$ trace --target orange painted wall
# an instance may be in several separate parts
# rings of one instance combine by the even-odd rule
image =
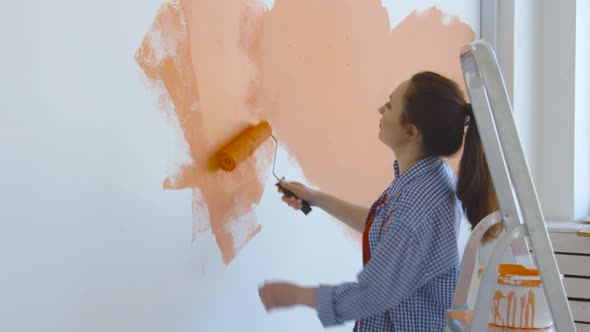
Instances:
[[[262,150],[229,174],[211,167],[211,158],[216,150],[242,129],[263,119],[269,121],[281,144],[301,166],[308,181],[321,189],[355,202],[368,205],[392,180],[392,163],[395,157],[377,138],[379,119],[377,110],[397,84],[421,70],[434,70],[462,82],[458,55],[460,47],[476,38],[471,28],[455,18],[447,22],[443,13],[435,7],[420,13],[414,12],[394,28],[390,28],[387,12],[379,0],[278,0],[270,11],[257,1],[217,0],[184,0],[163,4],[136,55],[136,60],[153,85],[162,87],[163,99],[169,98],[174,106],[168,115],[178,120],[192,161],[179,167],[163,181],[163,188],[171,190],[194,190],[194,209],[208,209],[209,220],[204,220],[196,210],[193,232],[212,230],[225,263],[229,263],[246,243],[262,230],[252,212],[264,192],[260,174],[270,171],[271,143],[263,145]]]

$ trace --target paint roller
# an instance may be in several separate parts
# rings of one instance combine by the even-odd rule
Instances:
[[[262,121],[258,124],[247,128],[216,153],[216,157],[217,163],[220,168],[225,171],[232,171],[243,161],[253,154],[256,149],[269,137],[275,141],[275,150],[272,169],[273,176],[279,181],[281,181],[275,172],[279,145],[277,138],[272,133],[272,129],[267,121]],[[301,211],[306,215],[312,210],[308,202],[302,199],[302,204]],[[294,193],[277,183],[276,185],[280,188],[287,197],[293,197],[298,198]]]

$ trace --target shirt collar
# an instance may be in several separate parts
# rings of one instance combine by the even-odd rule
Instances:
[[[397,160],[395,160],[394,163],[394,171],[395,179],[399,178],[400,174],[399,168],[399,164]]]
[[[430,170],[437,165],[441,163],[443,157],[437,156],[429,156],[419,161],[413,165],[400,176],[399,165],[397,160],[394,161],[394,167],[395,177],[394,186],[399,188],[399,187],[408,182],[414,178],[425,173]]]

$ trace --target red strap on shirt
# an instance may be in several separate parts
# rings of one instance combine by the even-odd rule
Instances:
[[[379,200],[379,202],[373,206],[371,211],[366,222],[362,237],[363,257],[363,266],[367,264],[371,257],[370,251],[369,240],[369,231],[372,225],[376,212],[377,208],[384,204],[387,198],[387,193]],[[356,327],[358,327],[358,331],[362,331],[363,325],[363,321],[358,319]]]
[[[369,242],[369,231],[373,222],[377,208],[385,203],[387,198],[387,194],[385,194],[374,207],[370,213],[365,226],[362,237],[363,257],[363,265],[366,265],[370,259],[371,256]]]

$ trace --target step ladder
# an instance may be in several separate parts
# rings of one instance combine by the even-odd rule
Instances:
[[[486,41],[480,40],[463,47],[460,58],[464,78],[493,182],[501,210],[488,215],[473,229],[464,253],[458,282],[449,316],[448,331],[489,331],[488,321],[497,284],[497,276],[499,265],[508,248],[514,263],[530,267],[537,267],[552,315],[555,331],[575,331],[575,327],[540,206],[517,131],[509,99],[494,51]],[[496,241],[487,261],[477,288],[470,291],[475,269],[479,269],[478,250],[483,236],[489,228],[504,220],[506,229]],[[469,306],[469,299],[475,297],[474,306]],[[471,314],[471,323],[466,323],[467,314]],[[462,317],[461,313],[465,319],[452,319],[452,317]]]

